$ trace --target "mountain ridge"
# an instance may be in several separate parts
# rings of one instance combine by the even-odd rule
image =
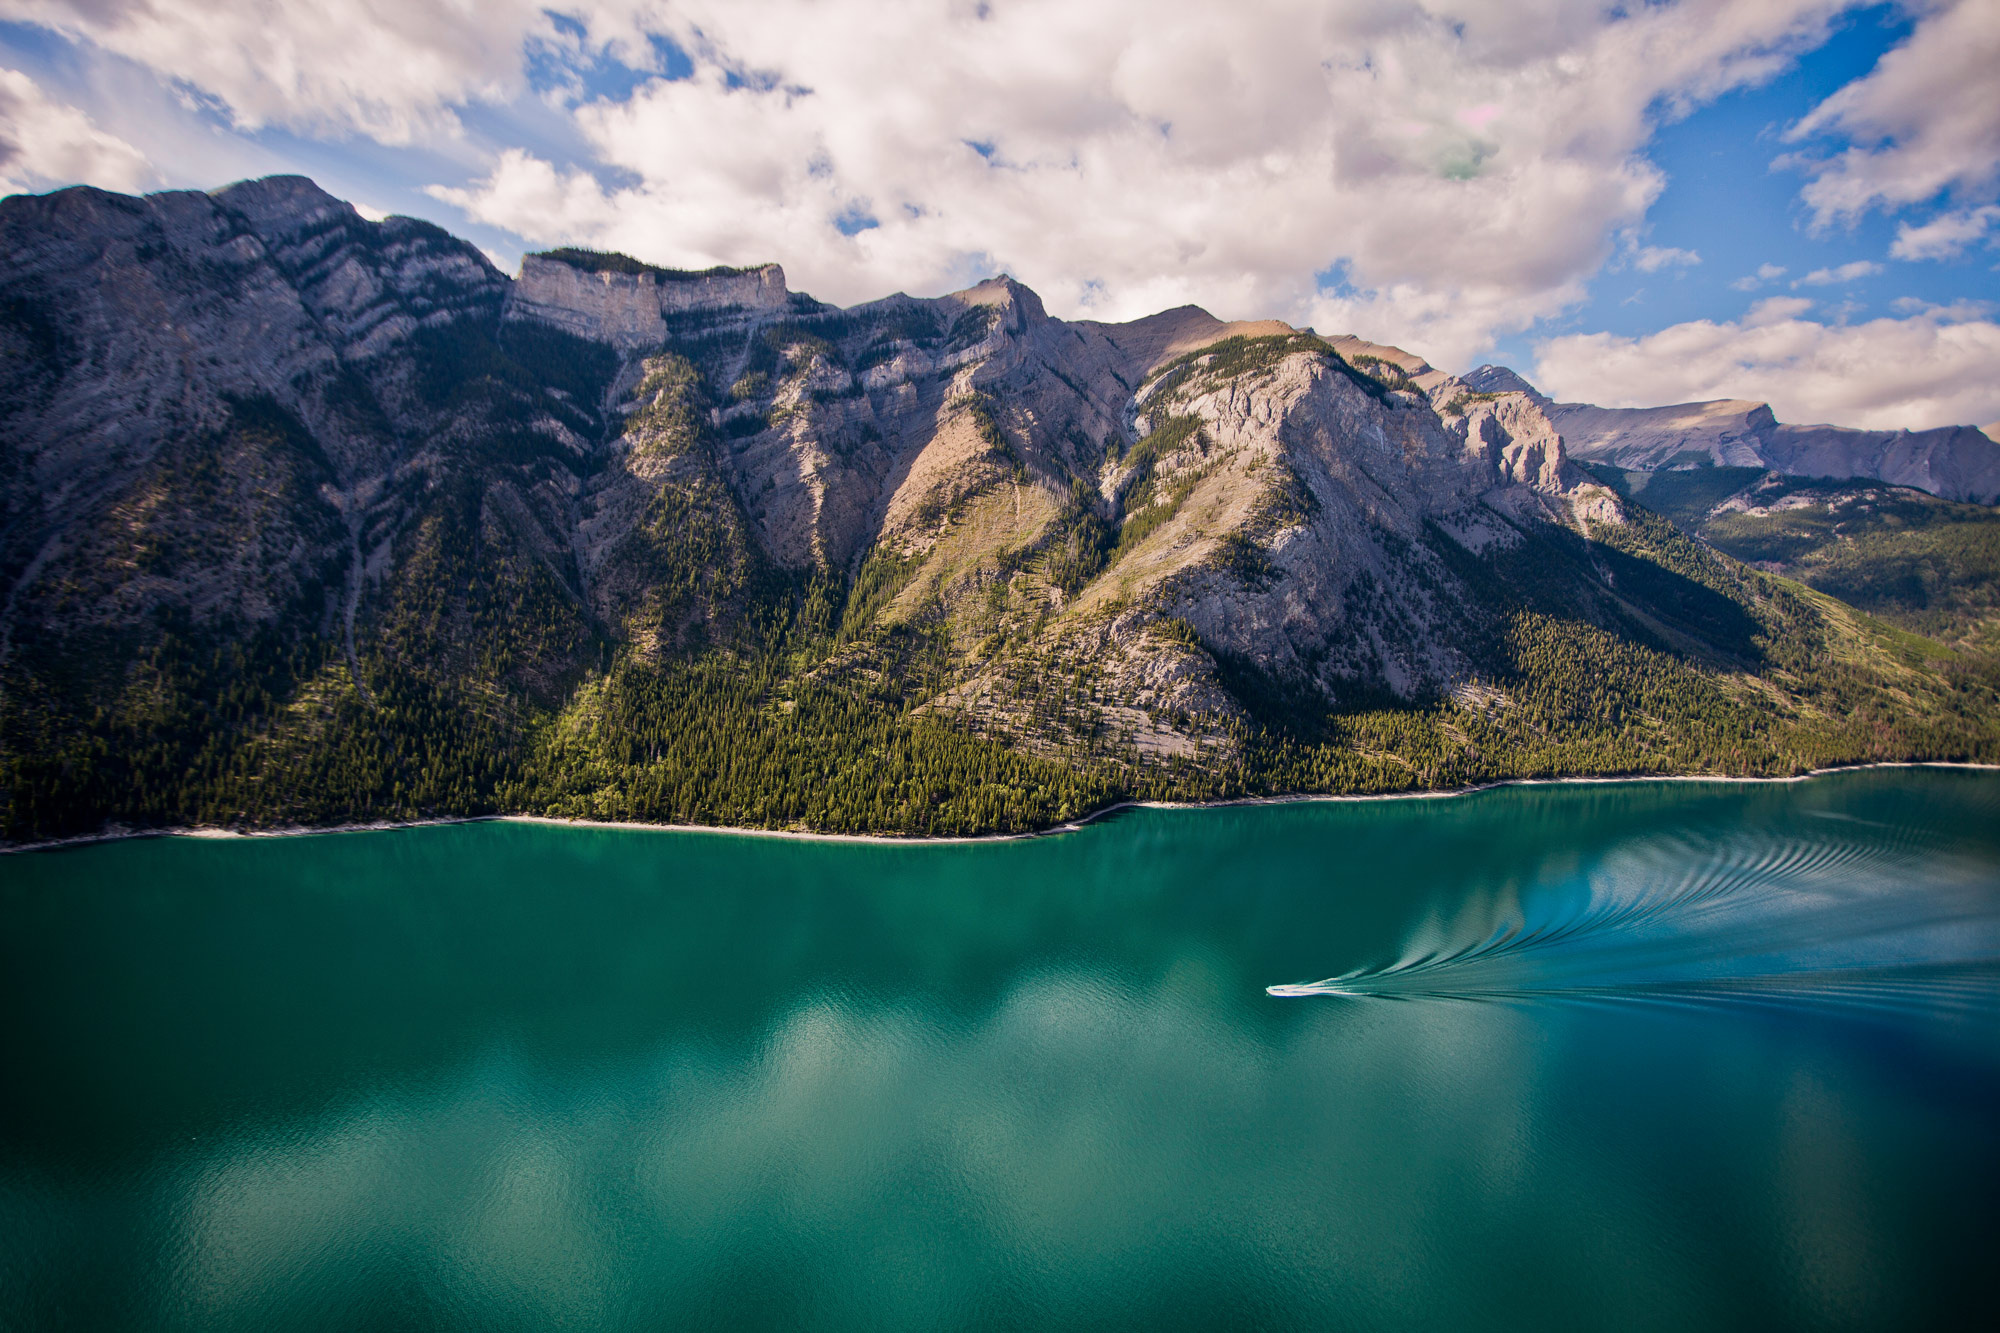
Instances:
[[[856,831],[1010,831],[1063,821],[1114,799],[1426,788],[1510,776],[1677,771],[1768,773],[1887,757],[1982,758],[1997,750],[1987,660],[1878,623],[1685,538],[1574,461],[1541,396],[1446,375],[1401,349],[1182,308],[1120,326],[1051,319],[1033,292],[1004,276],[940,298],[891,297],[840,310],[789,290],[777,266],[680,275],[616,256],[534,260],[516,281],[443,229],[401,218],[374,224],[299,177],[134,198],[81,189],[0,201],[0,374],[0,823],[13,841],[123,823],[257,825],[502,811]]]
[[[1863,477],[1926,490],[1945,499],[1990,505],[2000,499],[2000,447],[1993,427],[1954,426],[1921,430],[1868,430],[1821,424],[1780,423],[1768,402],[1728,399],[1640,408],[1603,408],[1588,403],[1555,403],[1509,368],[1486,365],[1465,376],[1468,384],[1533,394],[1563,431],[1576,457],[1624,468],[1655,470],[1695,466],[1760,467],[1787,474],[1838,478]]]

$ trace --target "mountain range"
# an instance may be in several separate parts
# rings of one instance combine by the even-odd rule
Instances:
[[[1022,832],[1122,801],[1442,788],[1508,777],[1697,772],[1768,776],[1876,759],[2000,760],[1997,448],[1981,431],[1871,432],[1780,425],[1757,403],[1614,410],[1553,402],[1504,367],[1453,377],[1398,349],[1267,321],[1228,324],[1190,306],[1124,324],[1060,320],[1006,276],[951,295],[833,307],[791,290],[778,266],[685,272],[579,249],[527,256],[511,279],[468,242],[408,217],[372,222],[302,177],[131,197],[85,188],[0,200],[0,834],[16,844],[118,828],[291,826],[507,813],[903,834]]]
[[[1875,479],[1932,493],[1944,498],[1992,506],[2000,496],[2000,452],[1991,433],[2000,427],[1955,426],[1921,431],[1864,430],[1827,425],[1798,425],[1778,422],[1769,404],[1745,400],[1724,400],[1644,408],[1611,408],[1551,401],[1506,367],[1483,366],[1465,376],[1465,382],[1483,390],[1531,394],[1564,436],[1571,457],[1632,469],[1652,471],[1716,466],[1753,468],[1800,476]]]

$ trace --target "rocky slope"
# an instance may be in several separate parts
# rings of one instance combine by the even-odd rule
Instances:
[[[1550,401],[1505,367],[1483,366],[1464,378],[1473,387],[1530,393],[1560,431],[1574,457],[1634,470],[1657,470],[1705,466],[1753,467],[1798,476],[1874,479],[1928,491],[1945,499],[1990,505],[2000,499],[2000,448],[1991,429],[1957,426],[1918,431],[1863,430],[1827,425],[1778,423],[1768,403],[1728,400],[1647,408],[1610,408]]]
[[[372,224],[300,178],[132,198],[85,189],[0,201],[0,688],[5,835],[18,840],[126,821],[256,823],[527,809],[590,815],[930,832],[1034,827],[1127,794],[1203,797],[1267,790],[1389,790],[1521,773],[1786,768],[1890,753],[1959,756],[1995,749],[1991,688],[1977,663],[1923,652],[1691,542],[1570,460],[1560,414],[1528,388],[1446,375],[1398,349],[1180,309],[1121,326],[1050,319],[1033,293],[1004,276],[949,296],[832,308],[789,290],[777,266],[687,274],[575,250],[530,257],[511,281],[466,243],[407,218]]]

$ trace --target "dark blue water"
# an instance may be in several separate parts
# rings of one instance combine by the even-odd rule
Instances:
[[[254,841],[151,840],[0,859],[0,1328],[1196,1328],[1569,1329],[1932,1328],[1985,1320],[2000,1158],[2000,774],[1893,769],[1785,785],[1655,784],[1508,789],[1452,800],[1134,812],[1070,836],[993,845],[885,846],[500,824]]]

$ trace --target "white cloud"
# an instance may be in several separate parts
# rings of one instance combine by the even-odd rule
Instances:
[[[842,303],[896,290],[941,291],[997,266],[1038,288],[1054,312],[1119,319],[1194,300],[1228,316],[1269,315],[1407,340],[1444,365],[1468,363],[1494,338],[1570,307],[1664,186],[1641,152],[1659,116],[1773,74],[1822,35],[1827,0],[1744,5],[1717,0],[1637,7],[1616,18],[1593,0],[1453,0],[1433,5],[1287,0],[1226,10],[1195,0],[1024,0],[993,6],[897,0],[684,0],[661,21],[698,63],[697,76],[576,109],[596,159],[589,171],[511,150],[473,187],[435,191],[473,216],[539,243],[571,242],[623,248],[674,265],[781,259],[797,286]],[[1322,294],[1309,276],[1336,267],[1348,285]],[[879,225],[843,236],[834,220],[867,216]]]
[[[1816,269],[1791,283],[1794,288],[1803,285],[1828,285],[1843,284],[1883,272],[1882,264],[1860,259],[1837,267]]]
[[[1785,275],[1789,270],[1784,266],[1766,262],[1758,267],[1755,273],[1735,280],[1730,285],[1732,289],[1745,292],[1752,291]]]
[[[553,166],[517,148],[504,151],[496,167],[478,191],[438,186],[429,187],[430,195],[461,208],[473,216],[525,236],[540,239],[601,239],[593,234],[609,214],[609,203],[595,179],[582,171],[559,173]]]
[[[1118,319],[1192,299],[1227,315],[1269,315],[1407,341],[1444,366],[1467,365],[1495,340],[1580,303],[1590,278],[1619,252],[1648,274],[1697,261],[1693,251],[1631,245],[1665,180],[1642,153],[1659,121],[1785,69],[1852,0],[1687,0],[1625,7],[1592,0],[1272,0],[1224,9],[1200,0],[583,0],[544,8],[545,0],[0,0],[0,17],[38,23],[142,66],[244,130],[265,126],[490,155],[477,182],[436,187],[432,194],[535,243],[596,243],[679,264],[781,259],[798,287],[844,302],[900,288],[937,292],[1002,267],[1034,285],[1056,312]],[[541,99],[576,130],[585,157],[545,146],[563,134],[524,136],[492,149],[461,133],[458,111],[477,102],[526,104],[531,61],[559,85]],[[695,58],[696,77],[593,101],[563,72],[608,52],[636,68],[658,68],[648,34],[667,35]],[[1333,270],[1343,282],[1322,292],[1311,275]],[[837,220],[877,224],[846,236]],[[1857,93],[1851,119],[1873,113]]]
[[[315,133],[358,133],[392,145],[457,129],[454,105],[511,99],[525,91],[524,48],[531,44],[558,51],[581,45],[538,0],[333,0],[273,4],[263,0],[0,0],[0,17],[44,26],[150,68],[188,91],[194,101],[211,100],[241,129],[274,124]],[[587,18],[597,41],[631,54],[642,49],[629,5],[598,5],[587,0],[562,8]]]
[[[0,68],[0,195],[83,183],[120,191],[141,190],[159,179],[143,155],[123,140],[98,128],[82,111],[50,99],[34,81],[15,70]]]
[[[1946,189],[1990,190],[2000,178],[2000,26],[2000,5],[1990,0],[1937,0],[1916,6],[1925,10],[1908,40],[1880,58],[1872,72],[1835,92],[1790,130],[1785,137],[1796,143],[1827,133],[1845,135],[1856,143],[1828,159],[1804,153],[1780,159],[1780,163],[1801,166],[1813,177],[1801,195],[1814,212],[1816,226],[1851,219],[1877,207],[1891,209],[1925,202]]]
[[[1892,309],[1907,315],[1920,314],[1932,314],[1949,321],[1963,321],[1991,317],[2000,307],[1994,301],[1966,298],[1946,303],[1933,302],[1913,297],[1900,297],[1890,303]]]
[[[1780,297],[1761,302],[1740,322],[1698,321],[1676,325],[1640,338],[1598,334],[1558,337],[1538,344],[1534,382],[1557,399],[1587,401],[1607,406],[1645,406],[1729,398],[1769,401],[1780,421],[1919,429],[1992,420],[2000,414],[2000,328],[1976,306],[1935,307],[1909,317],[1838,326],[1805,319],[1811,301]]]
[[[1968,245],[1988,238],[2000,225],[2000,206],[1988,206],[1943,214],[1922,225],[1900,224],[1890,251],[1891,257],[1907,260],[1941,260],[1957,257]]]
[[[1774,296],[1755,303],[1747,313],[1743,322],[1748,326],[1757,327],[1796,319],[1815,306],[1815,302],[1807,298]]]
[[[1652,273],[1669,266],[1692,266],[1702,263],[1699,254],[1691,250],[1669,247],[1642,246],[1634,253],[1633,266],[1643,272]]]

